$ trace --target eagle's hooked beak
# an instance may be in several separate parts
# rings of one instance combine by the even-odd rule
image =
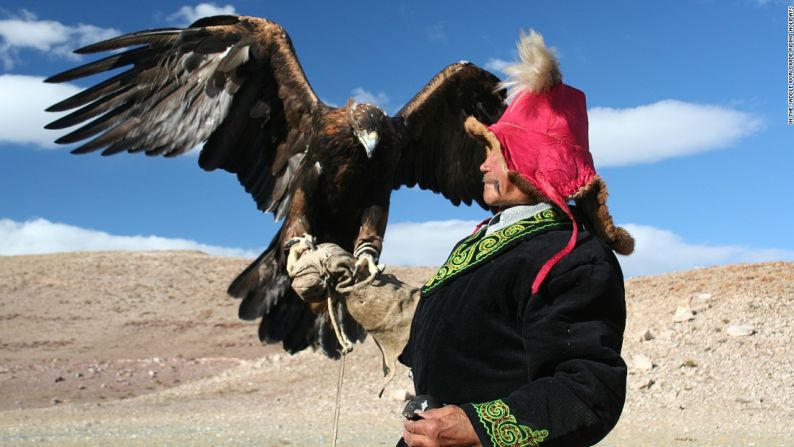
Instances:
[[[364,147],[368,158],[371,158],[379,141],[379,135],[377,131],[371,131],[369,132],[364,131],[360,132],[356,132],[356,136],[361,143]]]

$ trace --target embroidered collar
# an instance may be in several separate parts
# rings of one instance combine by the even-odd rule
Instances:
[[[551,204],[545,203],[540,203],[533,205],[518,205],[506,209],[493,216],[487,225],[486,234],[490,234],[497,230],[508,226],[520,220],[527,219],[545,210],[552,208]]]
[[[472,269],[512,246],[526,236],[545,230],[570,227],[570,221],[562,212],[555,208],[550,207],[533,215],[526,219],[522,219],[488,234],[486,228],[482,228],[458,243],[446,261],[439,269],[425,284],[420,291],[423,296],[431,293],[452,278]]]

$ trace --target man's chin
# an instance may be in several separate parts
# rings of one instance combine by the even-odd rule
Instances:
[[[490,206],[495,206],[500,199],[499,194],[494,190],[496,189],[490,186],[491,185],[486,184],[484,188],[483,195],[483,201]]]

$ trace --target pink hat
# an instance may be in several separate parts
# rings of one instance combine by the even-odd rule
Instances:
[[[606,204],[607,192],[605,182],[596,174],[589,148],[586,100],[583,92],[563,83],[556,58],[545,46],[542,36],[532,31],[529,36],[523,35],[517,46],[522,62],[506,69],[512,79],[502,85],[512,88],[509,97],[512,102],[497,122],[487,127],[472,117],[467,118],[465,125],[468,133],[484,141],[489,151],[499,149],[509,178],[522,190],[538,201],[551,202],[563,211],[573,222],[573,232],[567,245],[544,264],[533,282],[532,293],[537,293],[542,282],[556,263],[574,249],[578,233],[578,226],[567,200],[574,200],[581,210],[585,226],[608,243],[618,253],[626,255],[633,251],[634,240],[625,229],[614,226]]]

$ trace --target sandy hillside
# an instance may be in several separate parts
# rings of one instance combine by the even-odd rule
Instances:
[[[291,357],[275,346],[261,347],[256,337],[256,323],[237,321],[236,301],[225,295],[226,284],[248,264],[246,260],[214,257],[194,252],[159,252],[155,253],[88,253],[0,257],[0,445],[247,445],[282,446],[330,445],[338,363],[308,351]],[[627,282],[628,324],[623,354],[630,366],[628,401],[621,422],[602,446],[643,445],[794,445],[794,351],[791,346],[794,329],[794,263],[768,263],[704,269],[652,277],[635,278]],[[400,432],[401,393],[412,390],[404,368],[380,400],[376,397],[382,380],[377,349],[368,341],[347,357],[339,438],[339,446],[393,445]],[[418,285],[432,270],[392,268],[393,274]]]

